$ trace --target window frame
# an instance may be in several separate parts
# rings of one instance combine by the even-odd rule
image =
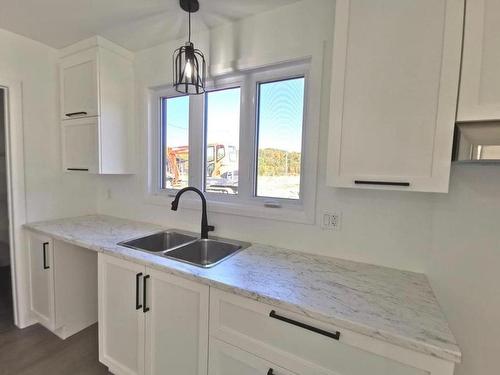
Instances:
[[[316,63],[314,75],[312,73],[313,65],[311,57],[293,62],[271,65],[256,69],[248,70],[238,74],[223,76],[207,83],[207,91],[217,91],[236,87],[240,87],[240,127],[238,185],[238,194],[232,195],[205,191],[208,203],[209,211],[220,213],[312,224],[315,220],[315,203],[316,197],[320,107],[319,102],[321,90],[321,72]],[[297,78],[304,77],[304,101],[302,135],[301,168],[299,199],[264,197],[257,196],[258,130],[257,118],[258,84]],[[148,108],[149,138],[149,155],[147,199],[149,203],[164,205],[168,204],[179,189],[161,189],[160,175],[162,164],[160,151],[162,146],[158,123],[163,115],[159,103],[164,98],[183,96],[174,90],[163,87],[150,89]],[[206,174],[206,95],[190,96],[190,112],[189,141],[190,151],[189,184],[204,191]],[[185,208],[199,209],[199,201],[188,196],[182,201]]]
[[[240,89],[240,111],[239,134],[239,146],[240,148],[238,162],[238,172],[240,177],[242,167],[241,148],[242,131],[244,116],[245,97],[244,93],[247,88],[247,81],[245,76],[240,74],[220,78],[212,81],[206,86],[206,93],[222,91],[239,87]],[[197,186],[205,195],[208,201],[234,203],[241,197],[240,192],[241,182],[239,178],[238,183],[238,194],[224,194],[206,191],[206,167],[207,161],[206,157],[207,149],[207,113],[208,109],[206,105],[207,101],[206,94],[203,97],[203,109],[204,117],[202,122],[203,132],[203,147],[204,159],[202,160],[203,172],[201,185]],[[214,148],[214,160],[217,160],[217,150]]]
[[[160,119],[159,142],[159,149],[161,153],[159,163],[159,177],[158,175],[159,189],[161,191],[167,191],[172,193],[180,189],[168,188],[164,187],[164,179],[166,158],[164,146],[165,146],[164,142],[166,133],[166,126],[167,128],[166,119],[165,102],[170,99],[188,96],[180,93],[174,90],[173,94],[169,92],[169,95],[160,97],[159,109],[160,111],[159,117]],[[190,147],[191,141],[189,134],[188,133],[189,161],[191,162],[191,151]],[[191,113],[189,113],[188,128],[188,132],[190,132],[191,124]],[[191,182],[191,168],[190,166],[188,176],[188,186]]]
[[[252,186],[254,199],[266,204],[295,207],[304,205],[304,196],[303,192],[305,184],[304,174],[306,150],[306,141],[307,113],[308,107],[307,103],[309,74],[309,69],[303,64],[272,70],[267,70],[253,74],[253,79],[251,83],[254,88],[253,96],[254,100],[254,117],[252,123],[254,127],[253,131],[255,135],[254,142],[254,147],[253,164],[252,168],[253,172]],[[258,196],[257,193],[258,173],[259,129],[260,95],[260,85],[263,84],[291,80],[304,77],[304,96],[301,141],[301,170],[299,190],[299,199]]]

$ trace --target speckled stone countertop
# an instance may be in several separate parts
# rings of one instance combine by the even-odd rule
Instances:
[[[165,228],[156,225],[115,218],[109,216],[95,215],[26,224],[24,228],[86,248],[137,262],[151,267],[278,307],[394,344],[455,362],[460,362],[461,353],[425,275],[383,267],[333,258],[314,255],[255,244],[209,270],[117,245],[122,241],[157,232]]]

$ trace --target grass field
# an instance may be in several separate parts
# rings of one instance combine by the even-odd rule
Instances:
[[[260,196],[282,198],[295,199],[299,199],[300,176],[259,176],[257,183],[258,188],[257,195]]]

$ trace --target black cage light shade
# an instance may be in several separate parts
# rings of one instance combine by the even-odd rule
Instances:
[[[176,91],[190,95],[197,94],[203,94],[205,91],[206,69],[206,63],[203,53],[199,50],[194,48],[193,42],[187,42],[185,45],[177,49],[174,53],[173,59],[174,73],[174,87]]]
[[[203,94],[205,92],[206,70],[206,64],[204,56],[200,50],[196,49],[191,41],[191,13],[196,12],[199,8],[199,4],[197,0],[180,0],[180,7],[189,14],[189,39],[185,45],[175,50],[173,56],[173,85],[176,91],[186,94],[191,95]]]

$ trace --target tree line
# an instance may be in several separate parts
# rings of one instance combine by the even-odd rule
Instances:
[[[258,161],[258,169],[259,175],[264,176],[300,175],[301,159],[301,152],[290,152],[283,150],[268,148],[259,150]]]

